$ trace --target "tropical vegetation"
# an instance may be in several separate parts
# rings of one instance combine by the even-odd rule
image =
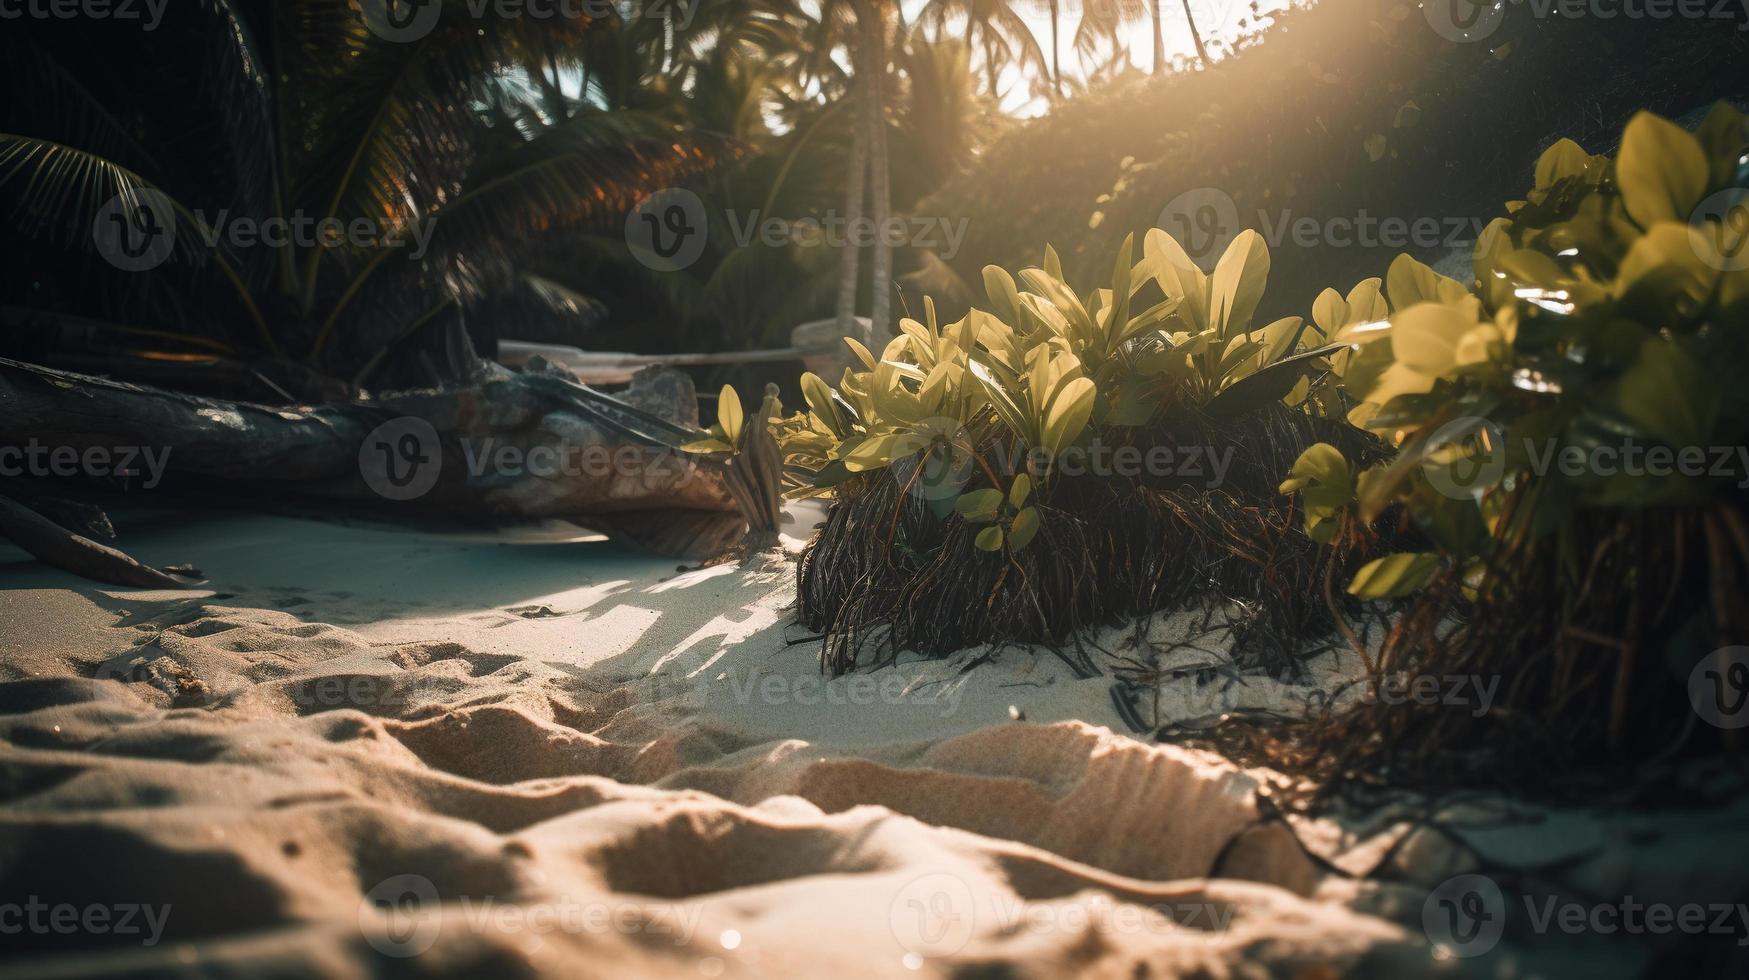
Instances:
[[[1067,282],[1054,249],[1016,276],[993,266],[983,272],[988,301],[952,323],[941,323],[928,302],[923,321],[907,319],[878,356],[851,338],[857,363],[834,386],[809,373],[801,381],[807,410],[776,421],[792,496],[831,496],[835,506],[800,567],[800,619],[828,636],[824,663],[833,671],[854,667],[866,645],[876,662],[903,649],[943,653],[977,642],[1024,640],[1068,643],[1085,627],[1125,612],[1147,611],[1217,586],[1258,599],[1274,640],[1286,645],[1317,619],[1276,577],[1292,558],[1264,553],[1271,536],[1309,555],[1289,534],[1289,511],[1272,497],[1277,476],[1303,447],[1327,437],[1368,459],[1375,449],[1331,410],[1342,406],[1324,384],[1336,347],[1321,342],[1325,328],[1296,316],[1256,323],[1269,271],[1269,252],[1255,233],[1240,234],[1210,274],[1199,269],[1170,235],[1154,229],[1136,256],[1133,239],[1124,241],[1103,284],[1081,292]],[[1218,481],[1198,467],[1205,451],[1233,462]],[[1211,582],[1199,572],[1228,558],[1226,580]]]
[[[1395,260],[1384,283],[1390,312],[1337,332],[1355,351],[1337,363],[1343,388],[1360,403],[1349,416],[1394,444],[1394,458],[1371,466],[1326,444],[1307,448],[1281,489],[1300,496],[1309,535],[1327,541],[1376,522],[1406,522],[1421,534],[1422,548],[1380,557],[1356,572],[1347,591],[1366,598],[1407,598],[1407,610],[1379,654],[1376,670],[1503,675],[1504,711],[1466,720],[1398,705],[1370,705],[1336,743],[1340,752],[1391,759],[1420,756],[1442,745],[1491,745],[1500,753],[1471,753],[1465,767],[1557,765],[1596,751],[1634,755],[1663,752],[1690,735],[1689,682],[1704,657],[1749,640],[1741,599],[1749,582],[1749,468],[1739,449],[1749,437],[1749,398],[1736,376],[1749,351],[1749,130],[1740,111],[1719,103],[1691,133],[1649,112],[1629,121],[1616,156],[1593,155],[1571,140],[1558,140],[1540,156],[1531,188],[1490,226],[1476,248],[1472,283],[1445,278],[1406,255]]]

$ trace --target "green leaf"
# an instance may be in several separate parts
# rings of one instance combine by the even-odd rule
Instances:
[[[1352,470],[1347,460],[1336,447],[1326,443],[1317,443],[1305,450],[1296,460],[1290,469],[1289,478],[1280,485],[1279,492],[1286,494],[1292,493],[1314,484],[1329,486],[1351,484]]]
[[[975,539],[975,546],[983,551],[992,552],[998,551],[1002,548],[1003,540],[1003,532],[999,526],[991,526],[980,532]]]
[[[1418,553],[1411,552],[1391,555],[1370,562],[1358,571],[1348,585],[1347,590],[1350,594],[1367,599],[1395,598],[1411,594],[1423,588],[1442,567],[1442,558],[1436,553]]]
[[[1230,377],[1236,380],[1249,374],[1254,365],[1253,358],[1264,350],[1263,344],[1257,341],[1244,340],[1244,335],[1238,335],[1230,341],[1220,360],[1215,373],[1217,380],[1225,381]]]
[[[877,360],[864,344],[853,338],[845,336],[844,341],[865,368],[872,371],[876,366]]]
[[[1591,162],[1591,157],[1580,145],[1570,139],[1562,138],[1551,145],[1539,158],[1535,167],[1535,189],[1546,190],[1563,178],[1584,176]]]
[[[809,409],[840,439],[846,438],[850,435],[839,416],[834,403],[830,387],[819,377],[811,372],[804,372],[800,380],[800,386]]]
[[[1270,269],[1270,258],[1267,245],[1257,232],[1248,228],[1233,239],[1218,263],[1211,281],[1211,313],[1209,327],[1217,329],[1224,340],[1247,330],[1263,294]]]
[[[1026,507],[1016,516],[1008,532],[1009,547],[1016,551],[1023,549],[1036,535],[1040,526],[1040,517],[1036,508]]]
[[[1337,517],[1355,500],[1355,481],[1350,464],[1334,446],[1320,442],[1310,447],[1296,460],[1279,489],[1284,494],[1299,492],[1306,535],[1321,543],[1329,543],[1338,528]]]
[[[842,459],[828,461],[814,476],[812,482],[815,487],[823,489],[834,487],[848,479],[852,474]]]
[[[983,278],[987,294],[992,305],[992,310],[1002,321],[1017,327],[1022,325],[1019,294],[1014,279],[1007,271],[996,265],[986,265],[983,270]]]
[[[1104,331],[1108,351],[1126,333],[1130,318],[1131,304],[1131,277],[1133,265],[1134,234],[1125,237],[1114,264],[1112,283],[1112,304]]]
[[[1041,436],[1041,445],[1053,457],[1078,438],[1090,419],[1097,392],[1094,382],[1084,377],[1074,379],[1065,384],[1049,405]]]
[[[1670,220],[1686,222],[1707,190],[1710,164],[1697,138],[1673,123],[1649,112],[1642,111],[1634,116],[1626,126],[1616,167],[1616,178],[1626,209],[1642,229],[1649,229],[1655,222]]]
[[[1400,254],[1389,267],[1386,278],[1386,291],[1391,308],[1400,312],[1420,302],[1454,303],[1470,294],[1468,289],[1457,281],[1439,274],[1430,267],[1406,254]]]
[[[732,386],[725,384],[720,391],[717,405],[718,421],[728,443],[736,447],[740,444],[744,418],[742,406],[738,396]]]
[[[1702,446],[1707,443],[1713,427],[1717,400],[1699,364],[1675,345],[1662,339],[1649,339],[1641,346],[1639,359],[1621,376],[1619,394],[1621,409],[1628,418],[1672,447]]]
[[[1716,102],[1695,131],[1695,137],[1702,145],[1710,164],[1708,187],[1720,187],[1728,184],[1738,165],[1738,157],[1742,153],[1746,121],[1744,114],[1725,101]]]
[[[733,452],[735,448],[713,436],[708,436],[683,443],[680,447],[683,451],[697,453]]]
[[[886,433],[865,439],[849,452],[844,459],[845,467],[852,472],[860,472],[879,468],[887,465],[891,462],[899,441],[898,433]]]
[[[1012,485],[1008,498],[1010,505],[1017,509],[1023,507],[1031,494],[1033,487],[1031,478],[1029,474],[1023,472],[1016,475]]]
[[[995,519],[1003,499],[1003,495],[999,489],[984,489],[966,493],[959,496],[954,509],[963,517],[976,523],[987,523]]]
[[[1349,313],[1348,305],[1342,296],[1334,288],[1325,288],[1314,301],[1312,312],[1312,320],[1325,333],[1326,337],[1332,337],[1339,329],[1347,324]]]
[[[1321,367],[1323,359],[1346,348],[1348,344],[1332,344],[1302,352],[1267,365],[1255,372],[1232,383],[1209,401],[1205,409],[1211,416],[1221,419],[1237,418],[1283,399],[1306,374]]]
[[[1008,393],[986,364],[977,359],[968,360],[968,368],[985,392],[995,413],[1014,433],[1031,444],[1036,440],[1037,435],[1029,421],[1028,415]]]

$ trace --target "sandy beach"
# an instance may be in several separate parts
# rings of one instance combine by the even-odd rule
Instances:
[[[1426,892],[1472,857],[1386,818],[1364,828],[1265,819],[1255,792],[1265,778],[1208,753],[1136,740],[1116,715],[1107,676],[1081,680],[1043,651],[918,661],[827,682],[817,672],[817,647],[790,620],[793,566],[786,554],[689,570],[565,526],[502,534],[461,534],[223,514],[154,525],[149,514],[130,524],[139,555],[160,562],[198,558],[210,586],[189,594],[96,588],[12,555],[0,556],[5,682],[0,685],[0,893],[16,904],[5,971],[30,976],[209,974],[684,976],[1394,976],[1486,974],[1518,960],[1510,942],[1468,961],[1432,944],[1422,921]],[[1541,815],[1487,844],[1504,855],[1568,855],[1615,879],[1686,895],[1740,885],[1745,855],[1705,853],[1705,837],[1741,824],[1704,814],[1635,841],[1632,861],[1586,855],[1624,830],[1620,820]],[[1650,954],[1595,956],[1596,976],[1630,972]],[[1560,962],[1594,959],[1569,943]],[[1268,699],[1265,677],[1240,686]]]

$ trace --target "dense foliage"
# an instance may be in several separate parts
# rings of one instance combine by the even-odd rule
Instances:
[[[1476,248],[1473,285],[1443,277],[1405,255],[1393,264],[1384,286],[1392,313],[1339,334],[1356,347],[1341,382],[1361,403],[1350,417],[1397,443],[1396,459],[1376,467],[1358,466],[1332,446],[1312,446],[1297,463],[1283,490],[1302,494],[1308,531],[1324,539],[1389,513],[1424,533],[1428,549],[1383,557],[1359,571],[1348,590],[1364,597],[1415,596],[1406,628],[1393,634],[1380,666],[1397,670],[1501,671],[1512,708],[1528,716],[1564,703],[1570,731],[1545,740],[1567,753],[1586,743],[1622,747],[1630,732],[1663,734],[1683,716],[1690,673],[1710,651],[1749,639],[1741,599],[1749,585],[1749,469],[1741,448],[1749,437],[1749,394],[1738,377],[1749,348],[1749,134],[1743,114],[1722,103],[1691,133],[1649,112],[1633,117],[1614,160],[1559,140],[1537,162],[1534,186],[1490,227]],[[1475,605],[1477,619],[1456,631],[1440,630],[1445,614]],[[1418,750],[1436,739],[1419,731],[1392,747]],[[1510,727],[1510,713],[1487,723]]]
[[[460,5],[443,5],[424,34],[409,40],[375,28],[348,3],[205,0],[171,6],[152,31],[129,22],[28,18],[8,23],[0,69],[9,96],[0,105],[0,211],[19,234],[8,243],[5,303],[22,319],[8,331],[8,348],[75,363],[77,355],[100,358],[99,370],[122,370],[130,348],[152,352],[161,371],[180,364],[177,383],[211,386],[240,378],[250,395],[273,398],[273,385],[298,393],[459,378],[472,363],[462,327],[466,308],[525,285],[517,262],[533,253],[546,231],[618,217],[650,190],[709,167],[729,151],[711,134],[684,134],[659,113],[593,108],[558,117],[508,113],[514,79],[547,51],[578,44],[601,25],[585,19],[474,18]],[[105,251],[105,232],[118,220],[140,259]],[[116,71],[117,63],[178,70]]]
[[[831,518],[802,566],[802,618],[846,642],[828,646],[828,665],[839,670],[855,665],[859,641],[941,653],[980,639],[1068,640],[1078,628],[1123,611],[1146,610],[1216,589],[1255,594],[1259,584],[1246,575],[1283,556],[1258,552],[1259,536],[1289,537],[1285,511],[1272,499],[1276,475],[1321,432],[1366,457],[1367,442],[1329,411],[1342,405],[1322,384],[1334,347],[1317,343],[1324,328],[1296,316],[1255,323],[1269,271],[1269,252],[1254,232],[1237,237],[1211,274],[1201,271],[1167,233],[1154,229],[1145,237],[1139,261],[1126,239],[1103,286],[1079,293],[1066,282],[1054,249],[1016,278],[994,265],[984,271],[988,304],[951,323],[939,323],[929,303],[924,322],[910,320],[878,356],[849,340],[859,362],[833,387],[810,373],[801,380],[808,411],[777,422],[794,495],[834,495]],[[1297,605],[1277,626],[1275,641],[1287,646],[1308,624]],[[1195,558],[1222,549],[1238,551],[1230,581]],[[961,601],[961,613],[936,619],[916,604]],[[1216,460],[1217,473],[1201,469],[1205,455]]]
[[[1118,242],[1153,225],[1178,196],[1205,187],[1230,197],[1237,220],[1219,231],[1227,238],[1248,226],[1265,232],[1277,254],[1276,302],[1266,313],[1287,312],[1323,286],[1378,274],[1405,245],[1277,239],[1257,220],[1395,218],[1406,221],[1480,218],[1460,235],[1466,245],[1499,205],[1502,178],[1527,168],[1556,135],[1567,134],[1605,148],[1632,112],[1645,107],[1671,116],[1749,91],[1749,35],[1739,31],[1743,18],[1640,20],[1536,15],[1533,4],[1501,3],[1499,24],[1484,40],[1466,43],[1440,36],[1427,18],[1443,5],[1412,0],[1325,0],[1259,16],[1258,29],[1207,70],[1128,80],[1089,94],[995,142],[966,177],[949,184],[918,206],[925,213],[954,215],[968,223],[964,245],[947,263],[965,289],[939,273],[917,288],[971,303],[983,264],[1015,265],[1041,239],[1055,242],[1071,277],[1098,276]],[[1215,256],[1188,239],[1184,247],[1205,267]]]

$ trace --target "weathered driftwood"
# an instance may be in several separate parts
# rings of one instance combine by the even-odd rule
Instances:
[[[0,446],[68,446],[74,449],[144,447],[167,454],[162,485],[181,490],[319,498],[382,514],[485,523],[561,517],[661,552],[689,557],[719,552],[736,543],[746,521],[726,485],[724,463],[674,448],[696,434],[696,405],[690,379],[674,371],[644,374],[620,397],[609,397],[540,362],[515,375],[497,368],[470,387],[395,393],[364,401],[311,405],[270,406],[203,398],[0,359]]]
[[[28,553],[47,564],[67,570],[91,580],[109,584],[138,587],[181,589],[199,583],[140,563],[120,551],[69,531],[8,497],[0,494],[0,537],[8,538]]]

